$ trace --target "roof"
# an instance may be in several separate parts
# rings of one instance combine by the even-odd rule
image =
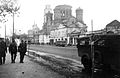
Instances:
[[[106,27],[118,26],[120,27],[120,22],[116,20],[113,20],[113,21],[106,25]]]
[[[44,30],[40,30],[39,33],[41,35],[49,35],[50,33],[50,32],[43,29]]]
[[[82,9],[80,7],[75,10],[84,10]]]
[[[44,33],[43,29],[42,31],[41,29],[39,32],[40,35]]]
[[[72,7],[72,6],[64,4],[65,5],[59,5],[54,8],[56,9],[71,9]]]
[[[47,14],[46,12],[46,15],[53,15],[53,12],[52,14],[49,10]]]

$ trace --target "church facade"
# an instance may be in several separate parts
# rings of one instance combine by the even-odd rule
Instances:
[[[54,13],[52,13],[52,8],[51,10],[50,6],[47,5],[44,11],[45,15],[44,13],[44,22],[42,30],[43,35],[46,36],[48,42],[46,43],[50,43],[53,44],[58,41],[63,40],[64,40],[68,43],[67,44],[77,45],[76,44],[77,41],[76,41],[80,34],[85,34],[83,33],[87,32],[87,27],[83,20],[83,9],[79,8],[76,9],[76,16],[73,16],[72,13],[72,6],[68,5],[59,5],[57,6],[53,9]]]

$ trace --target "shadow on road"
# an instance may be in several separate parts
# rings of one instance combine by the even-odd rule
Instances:
[[[118,73],[116,71],[110,70],[100,70],[96,72],[95,71],[92,75],[92,73],[88,71],[84,71],[82,66],[80,65],[82,64],[79,64],[71,60],[62,58],[57,58],[52,56],[44,55],[39,55],[35,54],[35,56],[33,55],[34,56],[30,56],[28,57],[32,57],[32,61],[36,62],[37,63],[42,66],[44,66],[52,70],[53,70],[53,71],[65,76],[67,78],[119,78]]]

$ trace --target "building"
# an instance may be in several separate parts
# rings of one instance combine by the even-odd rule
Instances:
[[[42,44],[49,44],[50,38],[49,37],[50,35],[44,30],[40,30],[39,33],[39,43]]]
[[[44,11],[44,15],[49,12],[51,13],[52,12],[52,8],[51,10],[50,5],[46,5]]]
[[[83,27],[79,26],[81,25],[76,25],[72,26],[74,25],[70,26],[66,26],[62,24],[60,24],[59,27],[58,27],[55,29],[51,30],[50,37],[50,44],[53,44],[57,42],[58,41],[66,41],[67,43],[67,45],[76,45],[77,43],[77,39],[81,33],[85,33],[87,28],[87,26],[83,25]]]
[[[54,12],[54,21],[53,19],[54,26],[53,24],[51,29],[50,36],[50,43],[52,44],[56,42],[56,41],[60,41],[62,40],[67,41],[67,44],[74,45],[78,44],[77,43],[77,39],[80,34],[85,34],[83,33],[87,32],[87,27],[85,23],[84,25],[83,18],[83,11],[80,7],[76,9],[76,17],[72,16],[72,6],[68,5],[59,5],[55,7]]]
[[[33,23],[35,24],[33,25],[31,30],[28,30],[28,40],[32,43],[39,43],[39,33],[40,29],[38,28],[37,24]]]
[[[107,27],[105,28],[107,33],[120,34],[120,22],[118,20],[114,20],[105,26]]]
[[[76,9],[76,20],[82,23],[83,23],[83,9],[81,9],[80,7]]]
[[[107,24],[105,28],[100,30],[90,31],[85,33],[85,36],[89,36],[93,34],[98,35],[111,34],[120,34],[120,22],[117,20],[113,20],[113,21]]]
[[[72,16],[72,6],[68,5],[59,5],[57,6],[53,9],[54,13],[54,15],[52,12],[50,6],[47,5],[44,11],[45,15],[44,13],[44,22],[42,30],[39,33],[39,43],[49,43],[54,44],[56,41],[63,40],[67,41],[67,44],[76,45],[76,42],[78,35],[85,33],[87,31],[87,27],[85,23],[84,25],[83,18],[83,10],[81,8],[77,8],[76,11],[76,17]]]
[[[41,28],[47,32],[50,32],[51,26],[52,24],[53,26],[53,17],[52,8],[51,10],[50,5],[46,5],[46,8],[44,10],[44,19],[43,28]]]
[[[28,41],[33,42],[34,42],[33,35],[33,30],[28,30]]]
[[[66,5],[59,5],[55,7],[54,10],[54,24],[61,23],[64,21],[62,20],[68,20],[72,15],[72,9],[71,11],[72,6]]]
[[[42,29],[39,31],[39,43],[41,44],[45,44],[49,43],[49,41],[50,31],[53,24],[53,17],[52,8],[51,10],[50,5],[46,5],[46,8],[44,10],[44,21]]]

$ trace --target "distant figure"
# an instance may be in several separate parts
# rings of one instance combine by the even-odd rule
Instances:
[[[15,61],[17,54],[17,45],[14,39],[13,38],[12,42],[9,47],[9,51],[11,54],[11,63],[15,63]]]
[[[80,56],[80,41],[81,40],[77,39],[77,45],[76,45],[78,53],[78,56]]]
[[[27,50],[27,46],[26,42],[22,42],[24,41],[22,40],[19,46],[20,58],[20,63],[24,63],[23,60],[24,60],[24,56]]]
[[[25,46],[25,55],[27,51],[27,42],[26,41],[24,42]]]
[[[5,64],[5,60],[7,51],[7,47],[6,44],[3,39],[1,40],[0,41],[0,64]]]

